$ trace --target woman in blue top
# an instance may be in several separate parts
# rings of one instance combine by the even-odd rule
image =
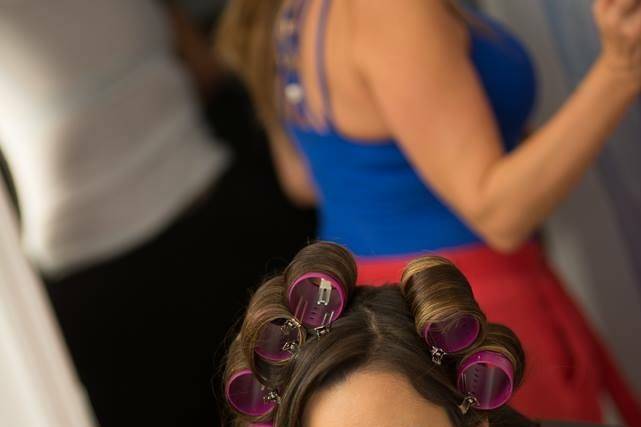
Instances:
[[[545,126],[525,138],[526,122],[535,100],[536,84],[533,68],[522,45],[502,27],[447,0],[269,0],[232,0],[219,31],[223,53],[249,86],[271,138],[274,158],[284,189],[300,204],[318,204],[320,215],[320,238],[345,244],[359,257],[359,277],[365,283],[396,282],[405,262],[420,253],[435,252],[452,258],[471,280],[477,298],[492,320],[507,324],[521,336],[533,367],[513,405],[533,417],[600,421],[599,394],[606,385],[631,425],[641,425],[641,412],[607,355],[545,262],[533,234],[584,173],[641,89],[641,4],[635,0],[598,0],[593,4],[603,43],[603,53],[570,99]]]

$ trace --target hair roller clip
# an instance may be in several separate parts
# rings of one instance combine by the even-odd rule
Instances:
[[[465,397],[464,402],[459,406],[464,415],[471,408],[483,410],[492,410],[504,405],[510,398],[513,392],[514,382],[514,369],[512,363],[507,357],[500,353],[492,351],[479,351],[464,359],[459,367],[457,377],[457,386],[459,390]]]
[[[230,405],[237,411],[242,414],[252,417],[262,417],[271,413],[280,402],[280,398],[277,392],[260,383],[251,370],[246,369],[233,374],[225,386],[226,397]]]
[[[278,319],[271,322],[264,326],[261,330],[256,344],[255,351],[261,358],[273,363],[279,363],[287,361],[297,354],[304,341],[305,333],[301,324],[295,319],[292,318],[288,319]]]
[[[432,359],[435,364],[440,365],[445,355],[459,352],[473,345],[480,333],[481,327],[478,319],[469,315],[462,315],[452,321],[428,324],[423,331],[423,337],[431,348]]]
[[[345,288],[338,280],[324,273],[312,272],[300,277],[291,284],[287,291],[287,298],[290,309],[296,318],[308,329],[313,329],[317,336],[322,336],[329,332],[332,322],[340,316],[345,308],[346,298]]]
[[[462,403],[458,406],[460,410],[463,415],[466,415],[472,407],[477,407],[479,403],[476,397],[472,395],[466,395]]]

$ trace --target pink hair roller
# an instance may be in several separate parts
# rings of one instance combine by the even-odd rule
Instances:
[[[324,273],[312,272],[302,276],[292,283],[287,290],[287,297],[290,310],[294,315],[306,328],[313,329],[321,335],[327,331],[332,322],[342,314],[346,304],[346,293],[344,288],[338,280]]]
[[[512,397],[513,387],[514,369],[512,363],[502,354],[491,351],[480,351],[464,359],[458,370],[457,381],[457,387],[466,397],[462,408],[464,413],[471,407],[483,410],[493,410],[503,405]]]
[[[225,388],[226,397],[230,405],[237,411],[242,414],[252,417],[260,417],[265,416],[272,412],[278,404],[280,400],[277,393],[260,383],[251,370],[245,369],[232,375],[228,381]]]
[[[294,319],[282,319],[268,323],[261,331],[256,345],[255,352],[265,360],[275,363],[283,362],[288,360],[297,352],[303,341],[303,332],[299,323]]]
[[[428,324],[423,331],[423,337],[430,346],[434,362],[440,365],[445,354],[459,352],[471,346],[477,339],[481,329],[479,321],[474,316],[464,315],[452,322],[444,322],[433,324]]]

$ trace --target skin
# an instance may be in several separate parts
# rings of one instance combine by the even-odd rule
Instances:
[[[363,370],[355,373],[342,382],[329,389],[321,391],[313,396],[305,410],[304,427],[322,427],[326,426],[345,427],[453,427],[444,409],[424,399],[403,376],[395,373],[380,371]],[[478,427],[489,427],[485,422]]]
[[[511,252],[524,243],[580,180],[641,90],[641,3],[634,0],[595,0],[594,13],[603,41],[602,53],[575,92],[547,123],[524,139],[519,148],[508,154],[503,150],[496,121],[469,56],[469,35],[465,23],[453,13],[444,0],[347,0],[332,2],[327,31],[326,67],[332,104],[334,125],[342,134],[373,144],[384,138],[394,138],[420,176],[464,221],[498,251]],[[315,203],[315,192],[306,167],[299,154],[279,130],[272,130],[274,152],[285,190],[302,204]],[[320,116],[322,108],[315,61],[315,29],[321,2],[314,0],[311,7],[302,45],[301,70],[312,111]]]

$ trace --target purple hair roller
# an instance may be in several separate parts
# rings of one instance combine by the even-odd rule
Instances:
[[[344,287],[334,278],[324,273],[312,272],[302,276],[290,285],[287,292],[287,297],[290,310],[305,327],[316,330],[320,334],[326,332],[331,323],[341,315],[344,309],[346,301],[346,295]]]
[[[279,402],[279,398],[276,392],[267,388],[267,387],[260,383],[251,370],[247,369],[235,373],[231,376],[226,385],[225,389],[227,400],[234,409],[240,413],[252,417],[261,417],[269,414],[276,407]]]
[[[294,319],[281,319],[269,323],[262,328],[256,345],[255,352],[264,359],[270,362],[277,363],[289,360],[298,350],[303,340],[303,332],[299,323]]]
[[[458,370],[457,388],[466,396],[462,409],[464,413],[471,407],[483,410],[492,410],[504,405],[510,398],[513,392],[513,381],[514,371],[512,363],[502,354],[491,351],[479,351],[463,360]]]
[[[444,322],[432,324],[428,324],[423,331],[423,336],[425,340],[432,348],[433,362],[440,365],[445,354],[459,352],[471,346],[477,339],[481,329],[479,321],[474,316],[464,315],[452,322]]]

